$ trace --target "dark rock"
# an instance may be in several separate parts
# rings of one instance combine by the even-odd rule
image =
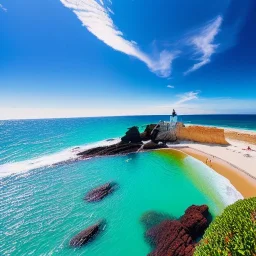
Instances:
[[[144,150],[159,149],[163,148],[167,148],[169,147],[165,144],[158,144],[154,142],[151,141],[149,142],[145,144],[144,144],[143,148]]]
[[[144,141],[151,140],[151,134],[153,130],[156,126],[158,124],[150,124],[148,125],[147,125],[143,133],[140,134],[142,140]]]
[[[207,205],[197,206],[193,205],[186,210],[184,215],[178,220],[164,220],[159,224],[153,227],[146,232],[146,238],[150,240],[151,244],[154,246],[154,250],[148,256],[192,256],[196,245],[197,239],[201,237],[203,233],[209,224],[207,219],[209,214]]]
[[[101,221],[94,225],[93,225],[82,231],[70,240],[70,246],[75,247],[80,247],[95,239],[98,234],[102,231],[102,228],[105,222],[106,221]]]
[[[127,143],[129,144],[123,143],[117,143],[117,144],[109,146],[100,147],[94,148],[76,154],[82,158],[89,158],[99,156],[118,155],[122,154],[126,154],[136,152],[140,149],[142,145],[139,143]]]
[[[192,239],[183,226],[179,221],[167,220],[149,230],[146,234],[152,241],[155,246],[155,250],[148,255],[150,256],[188,256],[193,255],[193,243]],[[185,251],[191,251],[191,253],[185,254]],[[190,250],[187,249],[188,246]]]
[[[186,228],[193,239],[197,239],[198,237],[202,236],[205,230],[209,225],[208,220],[207,218],[209,214],[208,210],[208,206],[204,205],[200,206],[197,206],[193,205],[186,210],[184,215],[180,218],[180,221],[185,228]]]
[[[107,183],[90,191],[86,194],[85,199],[88,202],[94,202],[99,201],[101,200],[114,191],[117,185],[118,184],[111,182],[113,183]]]
[[[156,143],[157,143],[156,139],[160,131],[159,127],[160,129],[160,127],[158,124],[153,130],[150,137],[151,137],[151,140]]]
[[[141,143],[142,140],[141,139],[140,134],[138,128],[139,127],[134,126],[130,128],[129,128],[127,132],[126,131],[126,135],[121,138],[121,141],[124,143]]]

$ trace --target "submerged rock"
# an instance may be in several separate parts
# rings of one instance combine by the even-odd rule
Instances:
[[[154,246],[154,250],[148,256],[192,256],[196,245],[197,239],[201,237],[203,233],[209,224],[208,217],[209,217],[208,206],[204,205],[200,206],[193,205],[186,210],[184,215],[178,220],[172,220],[170,219],[162,221],[161,223],[154,226],[146,232],[146,238],[150,240],[151,244]]]
[[[142,215],[142,216],[140,220],[143,225],[145,228],[147,230],[159,224],[165,220],[175,219],[173,217],[165,213],[158,212],[154,211],[149,211]]]
[[[107,183],[96,188],[92,190],[87,193],[84,199],[88,202],[94,202],[99,201],[101,200],[114,191],[117,185],[116,183],[110,182],[112,183]]]
[[[103,227],[105,223],[105,221],[100,221],[96,224],[91,226],[77,234],[77,235],[70,240],[70,246],[75,247],[80,247],[95,239],[97,235],[101,232]]]

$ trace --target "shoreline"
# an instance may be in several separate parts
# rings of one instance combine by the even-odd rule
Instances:
[[[179,150],[188,155],[195,158],[205,164],[207,159],[211,160],[211,164],[206,164],[211,168],[218,173],[228,179],[231,183],[242,195],[245,198],[256,197],[256,178],[233,164],[217,156],[209,154],[197,149],[186,146],[183,147],[169,147],[172,149]]]

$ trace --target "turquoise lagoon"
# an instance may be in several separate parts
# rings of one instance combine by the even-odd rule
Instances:
[[[80,145],[80,149],[113,142],[104,141],[104,139],[121,136],[125,131],[129,124],[120,122],[116,127],[115,133],[109,126],[114,124],[105,122],[105,133],[93,128],[83,120],[70,121],[39,121],[35,120],[4,124],[9,128],[0,129],[0,133],[5,134],[0,151],[1,160],[0,171],[1,175],[0,184],[0,255],[20,256],[25,255],[56,255],[123,256],[127,255],[140,256],[147,255],[151,249],[144,238],[145,229],[141,221],[142,216],[149,211],[154,211],[166,214],[176,218],[180,217],[191,204],[208,204],[213,217],[221,213],[225,206],[242,197],[227,180],[213,171],[207,166],[191,157],[179,152],[171,150],[163,150],[120,156],[96,158],[83,161],[77,161],[66,163],[56,163],[74,158],[75,154],[74,146]],[[106,219],[106,225],[104,230],[95,241],[79,249],[69,248],[69,241],[77,233],[101,219]],[[82,199],[88,190],[109,181],[118,182],[118,189],[112,194],[100,202],[96,203],[87,203]],[[95,124],[96,120],[91,119],[89,123]],[[141,120],[139,124],[142,125],[145,120]]]

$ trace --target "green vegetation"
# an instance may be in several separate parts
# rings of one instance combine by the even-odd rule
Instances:
[[[251,199],[239,200],[234,204],[227,207],[224,211],[222,215],[217,217],[211,224],[209,228],[206,230],[205,234],[196,249],[194,256],[241,256],[239,255],[247,256],[256,256],[256,198],[249,198]]]

